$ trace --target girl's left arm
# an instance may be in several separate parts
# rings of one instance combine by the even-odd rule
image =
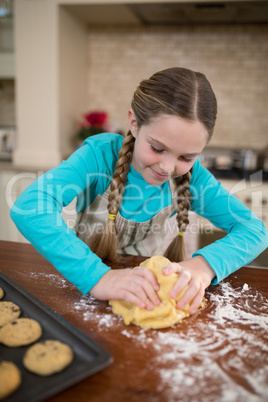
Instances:
[[[212,222],[215,226],[221,228],[228,234],[221,239],[195,252],[191,259],[184,261],[179,264],[172,264],[167,267],[167,271],[180,273],[180,277],[170,295],[176,297],[184,287],[188,284],[188,288],[182,299],[178,302],[178,307],[182,308],[186,303],[191,302],[191,308],[190,313],[194,313],[202,301],[206,287],[211,283],[216,284],[229,275],[253,260],[263,251],[268,247],[268,233],[262,221],[257,218],[255,214],[248,209],[238,198],[226,191],[210,172],[201,165],[199,159],[195,163],[191,180],[192,208],[197,214],[206,218]],[[241,181],[241,186],[245,185],[245,181]]]
[[[193,196],[192,208],[197,214],[206,218],[212,222],[215,226],[224,230],[227,234],[225,237],[195,252],[192,257],[202,256],[209,264],[216,274],[211,283],[216,284],[243,266],[248,264],[267,248],[268,244],[268,233],[262,221],[251,211],[236,197],[222,187],[222,186],[208,170],[201,165],[199,160],[197,160],[193,172],[193,179],[191,182],[191,192]],[[242,179],[240,188],[246,186],[246,182]]]

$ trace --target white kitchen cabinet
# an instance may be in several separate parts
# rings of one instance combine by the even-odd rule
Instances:
[[[10,210],[16,199],[22,192],[26,188],[44,172],[19,171],[12,169],[3,169],[0,173],[0,240],[23,242],[28,242],[18,230],[10,217]],[[62,216],[67,225],[71,230],[74,226],[76,221],[76,197],[67,207],[63,208]]]
[[[223,187],[245,204],[260,220],[262,220],[268,230],[268,183],[262,181],[261,172],[257,172],[251,175],[250,180],[242,179],[241,180],[225,179],[222,180],[218,179],[221,183]],[[221,229],[218,229],[207,220],[203,218],[199,217],[198,220],[199,230],[200,234],[211,234],[215,231],[221,231]]]
[[[14,35],[13,16],[9,17],[1,17],[0,26],[0,79],[14,79],[15,75],[15,64],[14,41]],[[12,13],[12,2],[2,2],[1,6],[3,12],[3,6],[5,5],[10,8],[7,9]]]
[[[15,78],[15,54],[11,52],[0,52],[0,79],[11,79]]]
[[[250,180],[223,180],[222,183],[223,187],[229,191],[244,203],[258,218],[262,220],[268,229],[268,183],[262,181],[261,176],[261,172],[257,172],[252,174]]]
[[[15,200],[22,191],[25,188],[33,181],[34,177],[33,173],[25,174],[21,174],[11,169],[9,170],[2,170],[0,173],[0,223],[1,221],[0,229],[0,240],[14,241],[21,242],[28,242],[20,233],[13,222],[10,217],[10,210]]]

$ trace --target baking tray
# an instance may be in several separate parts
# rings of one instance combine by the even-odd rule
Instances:
[[[74,358],[71,364],[61,372],[47,377],[42,377],[28,371],[23,365],[22,360],[26,351],[31,345],[13,348],[0,344],[0,359],[14,362],[21,371],[22,377],[22,384],[15,392],[3,400],[6,402],[35,402],[42,401],[60,392],[108,366],[112,363],[112,356],[94,341],[81,332],[43,303],[4,274],[0,272],[0,287],[4,290],[5,294],[0,301],[12,301],[20,307],[21,311],[20,317],[25,317],[32,318],[38,321],[42,327],[43,333],[39,341],[43,341],[47,339],[55,339],[64,342],[72,348],[74,354]]]

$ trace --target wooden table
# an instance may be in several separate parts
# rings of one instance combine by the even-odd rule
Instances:
[[[125,326],[120,318],[114,315],[107,303],[83,295],[54,269],[31,245],[1,241],[0,246],[1,271],[50,307],[112,354],[114,361],[111,366],[67,389],[49,400],[54,402],[83,401],[103,402],[108,401],[143,401],[150,402],[169,401],[261,401],[268,400],[268,302],[268,269],[243,268],[218,285],[209,287],[206,293],[207,302],[205,308],[172,329],[158,330],[146,330],[133,326]],[[120,268],[138,265],[142,258],[129,256],[120,261]]]

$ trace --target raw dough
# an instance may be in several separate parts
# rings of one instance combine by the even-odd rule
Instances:
[[[26,318],[19,318],[7,324],[0,329],[0,342],[7,346],[12,347],[16,347],[30,344],[34,342],[40,338],[42,334],[42,330],[40,324],[36,321],[32,319]]]
[[[9,361],[1,361],[0,364],[0,399],[2,399],[6,397],[12,393],[20,386],[21,382],[21,375],[20,371],[15,364]]]
[[[112,307],[113,312],[118,315],[122,316],[126,325],[132,323],[143,328],[154,328],[152,329],[166,328],[172,326],[184,318],[189,316],[189,309],[190,305],[188,303],[182,310],[177,308],[176,309],[176,304],[185,292],[188,286],[185,287],[175,300],[169,297],[169,293],[175,283],[178,279],[179,275],[174,273],[166,276],[162,274],[162,269],[170,263],[168,259],[162,256],[154,256],[139,264],[151,270],[155,275],[160,286],[160,289],[157,293],[162,303],[158,306],[154,306],[154,309],[150,311],[146,309],[140,308],[128,302],[119,300],[115,300],[108,302]]]
[[[4,292],[2,288],[0,288],[0,299],[2,299],[4,295]]]
[[[0,302],[0,327],[1,327],[8,323],[13,321],[14,320],[19,317],[21,312],[19,307],[15,304],[12,302],[6,301],[8,302]]]
[[[23,364],[29,371],[33,372],[42,376],[47,376],[61,371],[71,363],[73,359],[73,352],[69,346],[59,341],[53,340],[46,340],[46,341],[37,343],[30,347],[27,351],[23,359]]]

